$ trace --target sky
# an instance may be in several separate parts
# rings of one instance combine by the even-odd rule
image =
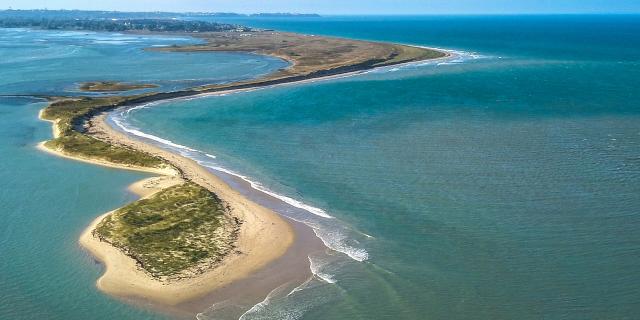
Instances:
[[[96,10],[141,11],[171,11],[175,12],[192,11],[252,13],[263,12],[284,12],[334,14],[509,14],[522,13],[526,14],[541,13],[640,13],[640,0],[313,0],[150,0],[102,0],[98,1],[76,0],[0,0],[0,9],[73,9]]]

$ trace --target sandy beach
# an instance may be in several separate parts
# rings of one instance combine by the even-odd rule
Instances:
[[[219,288],[246,277],[284,254],[294,241],[295,235],[290,223],[272,211],[257,205],[242,196],[217,177],[193,161],[138,141],[134,141],[109,127],[101,116],[93,119],[90,131],[96,136],[115,143],[127,145],[163,158],[180,170],[185,178],[197,183],[215,193],[231,207],[231,214],[243,221],[237,241],[237,252],[226,257],[216,268],[194,277],[172,282],[161,282],[151,277],[138,267],[135,261],[110,244],[100,241],[92,235],[92,231],[99,222],[112,212],[106,213],[95,219],[80,236],[80,244],[105,264],[105,273],[97,280],[97,285],[100,290],[117,297],[167,306],[174,306],[211,293]],[[183,181],[173,169],[157,169],[120,166],[93,159],[78,158],[48,149],[40,143],[39,148],[59,156],[103,166],[162,174],[163,176],[143,180],[132,185],[130,190],[142,197],[148,197],[163,189]]]

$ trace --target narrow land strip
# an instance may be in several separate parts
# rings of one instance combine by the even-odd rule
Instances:
[[[207,44],[187,47],[170,47],[159,50],[188,52],[201,51],[240,51],[277,56],[292,63],[289,67],[258,79],[219,85],[209,85],[181,91],[150,93],[129,96],[57,98],[41,112],[40,117],[53,123],[54,139],[39,145],[42,150],[73,159],[111,167],[152,172],[163,176],[138,183],[133,188],[144,193],[142,200],[99,217],[87,228],[80,239],[81,244],[106,265],[106,271],[98,281],[98,288],[110,294],[125,298],[133,298],[169,306],[184,304],[248,276],[284,255],[297,237],[290,223],[274,212],[252,202],[194,161],[132,138],[111,128],[105,121],[105,114],[117,108],[151,102],[207,94],[232,92],[283,84],[319,80],[356,73],[380,67],[449,57],[445,52],[401,45],[274,32],[228,33],[198,34]],[[205,219],[193,227],[211,226],[209,232],[219,232],[222,243],[210,245],[221,248],[234,248],[215,253],[213,248],[194,247],[195,238],[190,226],[194,217],[205,217],[217,200],[224,209],[219,214],[231,224],[217,224]],[[163,236],[151,247],[172,248],[169,256],[151,252],[148,245],[136,246],[148,236],[155,237],[154,232],[170,232],[173,236]],[[170,215],[170,206],[176,206],[175,211],[191,212],[182,218]],[[213,202],[203,206],[201,197],[209,197]],[[165,213],[157,214],[148,207]],[[127,232],[113,235],[122,230]]]

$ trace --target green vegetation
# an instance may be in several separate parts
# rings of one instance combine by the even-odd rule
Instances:
[[[130,165],[139,167],[158,168],[162,167],[164,163],[161,159],[139,151],[129,148],[113,145],[83,134],[76,132],[71,133],[46,142],[45,146],[55,150],[60,150],[68,154],[107,161],[115,164]]]
[[[396,45],[392,45],[394,50],[387,60],[380,63],[375,64],[374,66],[378,66],[391,65],[395,64],[415,61],[432,59],[441,58],[446,55],[444,52],[416,47],[401,45]]]
[[[73,131],[74,124],[76,124],[86,116],[102,107],[115,106],[124,101],[126,101],[126,98],[120,97],[92,98],[84,97],[83,98],[58,100],[52,103],[43,110],[41,115],[43,119],[54,121],[57,121],[57,126],[61,135],[64,135]]]
[[[143,199],[119,209],[101,221],[93,233],[102,241],[106,241],[137,261],[142,268],[155,278],[178,278],[193,267],[215,264],[234,249],[234,241],[237,236],[239,222],[228,219],[225,214],[228,210],[218,197],[204,188],[192,182],[186,183],[168,188],[147,199]]]
[[[59,133],[58,137],[45,143],[45,146],[55,150],[59,150],[67,154],[86,158],[99,159],[117,164],[130,165],[142,167],[158,168],[166,166],[165,162],[161,159],[140,151],[107,143],[82,133],[78,129],[82,124],[83,120],[93,112],[97,112],[104,108],[111,108],[127,100],[122,97],[109,97],[105,98],[92,98],[70,99],[53,102],[42,111],[42,118],[58,122],[56,126]]]
[[[139,89],[156,88],[158,87],[158,85],[152,84],[143,84],[127,83],[108,81],[99,81],[95,82],[86,82],[81,84],[79,88],[83,91],[92,92],[106,92],[127,91]]]
[[[228,209],[218,197],[206,189],[192,182],[185,183],[162,190],[150,198],[139,200],[120,209],[103,219],[94,230],[95,236],[119,249],[132,258],[151,276],[160,280],[185,278],[211,268],[234,249],[240,222],[226,215]],[[134,149],[108,143],[83,133],[82,125],[86,119],[97,113],[111,109],[133,99],[146,96],[130,97],[83,98],[62,100],[51,103],[41,114],[42,118],[57,121],[58,137],[45,143],[46,146],[74,156],[105,160],[112,163],[148,167],[162,167],[168,165],[164,160]]]

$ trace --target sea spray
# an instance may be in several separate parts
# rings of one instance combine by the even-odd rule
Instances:
[[[278,194],[272,191],[265,187],[260,183],[250,179],[246,176],[237,173],[231,170],[218,166],[213,166],[201,161],[197,162],[211,169],[229,174],[241,179],[249,183],[253,189],[260,191],[273,197],[281,200],[286,203],[290,205],[307,211],[321,217],[329,219],[334,218],[328,214],[327,214],[325,210],[309,205],[302,202],[286,196]]]
[[[316,258],[317,259],[315,259],[310,256],[308,258],[309,260],[311,272],[316,276],[321,279],[327,283],[332,284],[336,283],[337,281],[333,275],[323,272],[323,267],[324,267],[330,262],[323,261]]]
[[[333,301],[338,301],[345,292],[334,285],[328,284],[315,278],[311,278],[300,286],[285,294],[285,292],[279,288],[273,291],[262,301],[253,306],[243,314],[239,319],[249,320],[250,319],[280,319],[293,320],[300,319],[310,310]]]
[[[285,283],[274,289],[266,296],[264,300],[258,303],[252,307],[239,317],[239,320],[248,319],[252,314],[256,314],[266,309],[270,303],[273,298],[282,294],[287,284]]]

